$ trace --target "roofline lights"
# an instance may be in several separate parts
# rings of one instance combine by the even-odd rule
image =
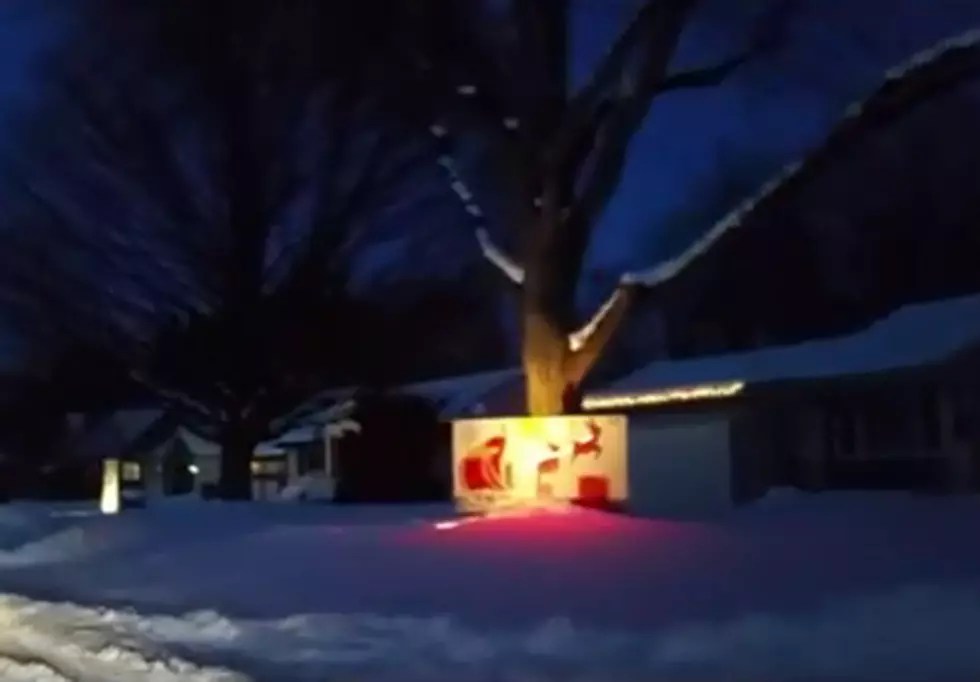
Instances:
[[[746,384],[742,381],[733,381],[728,383],[708,384],[686,387],[680,387],[650,392],[603,395],[591,395],[584,397],[582,405],[585,410],[594,410],[664,405],[676,403],[729,398],[740,394],[744,389]]]

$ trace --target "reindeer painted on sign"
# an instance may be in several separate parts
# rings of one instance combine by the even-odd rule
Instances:
[[[595,420],[590,420],[585,424],[589,434],[584,440],[573,440],[569,446],[564,448],[549,441],[548,448],[555,455],[540,462],[537,467],[537,477],[536,488],[538,497],[546,499],[555,497],[554,492],[555,488],[554,481],[560,474],[564,458],[563,455],[567,455],[567,466],[574,465],[578,457],[592,455],[593,460],[598,459],[602,453],[602,446],[601,442],[602,428]],[[586,490],[587,496],[595,496],[597,487],[596,483],[601,477],[603,491],[609,489],[605,477],[587,476],[579,476],[577,486],[577,497],[582,497],[583,485]]]

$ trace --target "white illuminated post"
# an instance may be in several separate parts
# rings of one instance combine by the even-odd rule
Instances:
[[[326,477],[332,479],[333,474],[332,469],[332,436],[329,425],[325,425],[322,430],[322,437],[324,445],[324,464],[323,468]]]
[[[100,502],[100,511],[104,514],[115,514],[120,511],[121,503],[120,461],[117,459],[105,459],[103,462],[103,469],[102,486]]]

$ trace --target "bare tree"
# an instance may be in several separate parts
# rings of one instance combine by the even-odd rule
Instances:
[[[372,338],[357,334],[364,310],[350,290],[351,265],[377,239],[394,230],[418,229],[430,210],[454,201],[433,163],[433,144],[406,106],[412,86],[399,72],[399,25],[387,20],[390,2],[326,3],[277,3],[246,0],[149,0],[140,3],[94,0],[75,10],[69,39],[46,64],[41,104],[21,131],[17,161],[7,172],[0,286],[4,311],[32,343],[57,350],[67,344],[105,349],[128,368],[130,378],[204,428],[222,445],[222,494],[233,499],[250,496],[250,458],[256,442],[270,436],[269,425],[354,364]]]
[[[925,99],[973,74],[977,65],[973,34],[955,40],[936,52],[916,57],[909,71],[890,73],[887,83],[860,106],[853,107],[824,144],[801,164],[792,166],[676,256],[642,273],[626,273],[611,296],[585,324],[578,326],[574,312],[575,292],[592,231],[618,186],[631,142],[655,99],[680,90],[718,84],[748,60],[774,45],[790,6],[780,2],[749,41],[746,50],[714,65],[679,71],[672,66],[680,39],[698,4],[695,0],[645,0],[579,89],[570,92],[569,44],[571,1],[512,0],[504,10],[486,11],[486,23],[498,29],[484,45],[470,36],[465,46],[449,44],[433,50],[432,62],[455,55],[449,80],[457,97],[471,103],[455,121],[439,120],[432,125],[433,135],[445,141],[441,162],[467,211],[480,222],[476,232],[485,256],[520,290],[523,329],[522,350],[529,413],[537,415],[556,414],[576,408],[580,384],[616,331],[640,288],[654,287],[671,279],[740,223],[747,213],[779,201],[838,157],[842,150]],[[492,242],[482,221],[484,213],[449,146],[453,131],[476,121],[494,134],[493,152],[510,182],[503,221],[521,236],[519,260]],[[431,23],[448,22],[447,35],[465,21],[452,14],[452,3],[445,3]],[[477,54],[469,64],[457,57],[460,53]],[[524,85],[515,96],[513,82]]]
[[[522,358],[527,384],[527,406],[532,415],[549,415],[576,408],[580,384],[600,356],[633,300],[637,282],[628,278],[586,324],[577,323],[574,307],[575,294],[591,234],[620,182],[630,145],[654,100],[674,91],[717,84],[755,55],[772,47],[789,5],[778,2],[742,51],[721,62],[687,70],[672,70],[674,54],[698,3],[694,0],[648,0],[632,4],[632,16],[579,89],[570,89],[572,0],[515,0],[472,8],[480,3],[432,2],[419,24],[429,27],[422,65],[432,74],[437,64],[449,65],[429,87],[444,86],[471,106],[461,109],[456,102],[443,108],[460,114],[433,122],[432,133],[444,142],[442,163],[467,211],[480,222],[484,216],[452,147],[459,128],[477,127],[492,139],[492,152],[505,180],[503,221],[521,236],[520,263],[491,241],[482,221],[477,232],[484,253],[520,291],[523,328]],[[471,31],[475,13],[482,31]]]

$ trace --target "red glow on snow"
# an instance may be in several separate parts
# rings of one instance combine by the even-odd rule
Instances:
[[[407,531],[401,536],[402,542],[415,546],[438,546],[449,552],[461,552],[468,555],[505,555],[561,559],[589,555],[594,552],[615,555],[631,549],[639,531],[649,536],[650,523],[621,514],[578,508],[500,512],[489,515],[439,520],[425,526]],[[656,535],[660,535],[669,527],[664,525]]]
[[[450,530],[456,528],[460,526],[460,522],[456,521],[441,521],[433,524],[433,527],[437,530]]]

